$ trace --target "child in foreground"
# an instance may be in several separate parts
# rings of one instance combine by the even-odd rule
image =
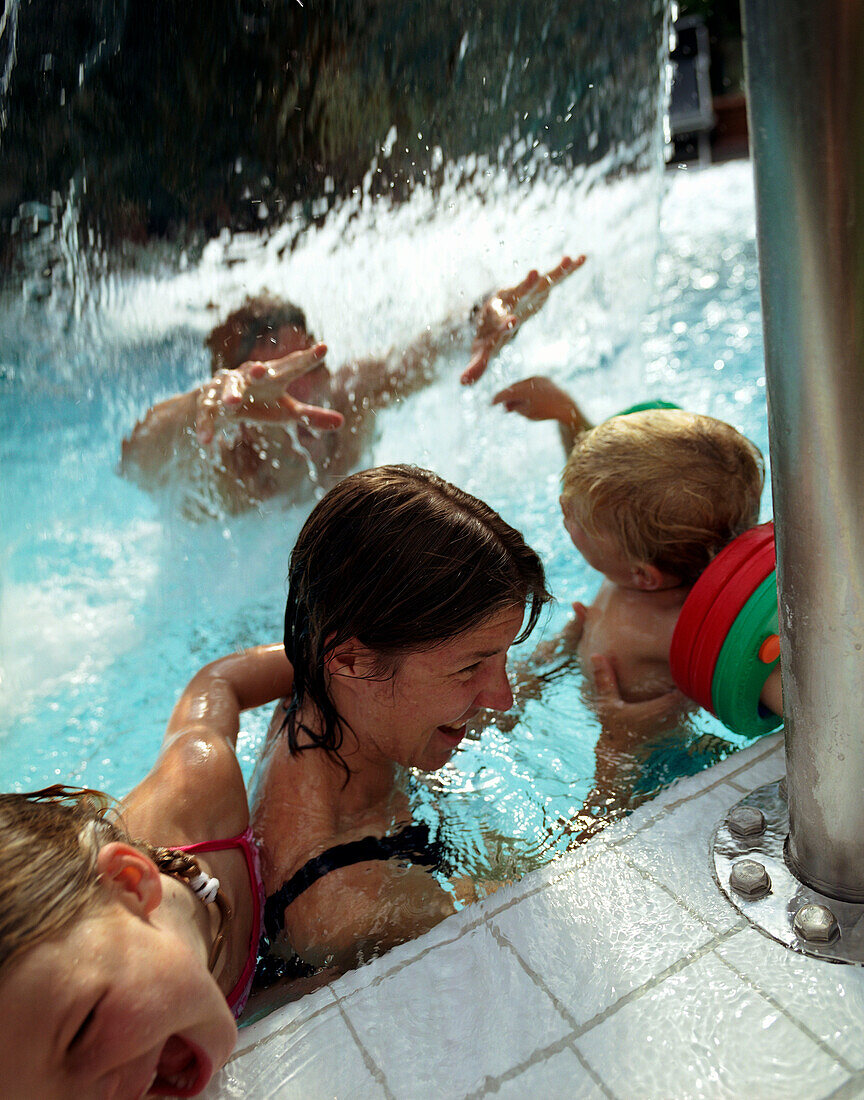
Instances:
[[[190,1096],[199,1093],[232,1052],[236,1037],[235,1017],[242,1010],[254,972],[261,923],[262,889],[243,778],[235,753],[240,711],[286,695],[294,676],[280,645],[255,649],[212,663],[190,682],[172,714],[159,757],[149,775],[112,811],[112,801],[100,792],[54,786],[38,792],[0,795],[0,1030],[0,1076],[4,1098]]]

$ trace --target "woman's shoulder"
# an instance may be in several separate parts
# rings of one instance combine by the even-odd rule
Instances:
[[[228,743],[207,741],[190,732],[177,737],[164,747],[154,767],[145,779],[133,789],[120,806],[129,831],[157,845],[172,846],[239,834],[249,825],[249,813],[244,779],[235,753]]]

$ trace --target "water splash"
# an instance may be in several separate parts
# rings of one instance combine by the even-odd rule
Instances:
[[[0,16],[0,100],[5,100],[17,56],[17,43],[20,0],[4,0],[3,12]],[[0,110],[0,130],[5,127],[6,119],[5,102]]]

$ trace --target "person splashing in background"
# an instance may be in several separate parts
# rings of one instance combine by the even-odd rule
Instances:
[[[266,294],[248,300],[212,332],[205,342],[211,353],[213,376],[190,391],[152,406],[123,441],[120,467],[122,474],[148,490],[183,483],[206,511],[221,508],[235,513],[272,497],[308,498],[315,482],[326,488],[361,463],[374,438],[376,412],[432,383],[439,358],[469,331],[464,320],[451,319],[428,329],[405,348],[347,363],[331,372],[325,363],[326,345],[315,342],[301,308]],[[496,323],[505,315],[508,339],[519,325],[541,307],[550,289],[578,269],[586,258],[564,259],[542,277],[535,270],[519,285],[493,295],[471,312],[476,326],[471,352],[473,364],[485,360],[501,345]]]

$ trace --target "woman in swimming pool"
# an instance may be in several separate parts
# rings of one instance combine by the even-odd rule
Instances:
[[[203,669],[189,684],[173,712],[159,758],[148,776],[110,813],[110,800],[101,793],[58,787],[31,794],[0,794],[0,1090],[5,1098],[136,1098],[153,1095],[191,1096],[199,1092],[232,1051],[236,1036],[235,1018],[245,1002],[254,971],[261,924],[260,872],[251,833],[245,785],[234,751],[240,711],[282,697],[291,687],[291,670],[281,646],[269,646],[225,658]]]
[[[285,622],[285,651],[294,669],[293,691],[274,714],[254,813],[255,829],[263,844],[266,889],[265,928],[270,939],[284,938],[305,963],[345,970],[432,927],[454,909],[453,887],[432,875],[443,855],[424,826],[413,824],[402,777],[406,769],[438,770],[451,758],[472,719],[483,709],[506,710],[513,703],[505,665],[508,647],[529,634],[548,598],[541,561],[520,536],[485,504],[427,471],[403,466],[386,466],[349,476],[323,498],[310,515],[292,552]]]

